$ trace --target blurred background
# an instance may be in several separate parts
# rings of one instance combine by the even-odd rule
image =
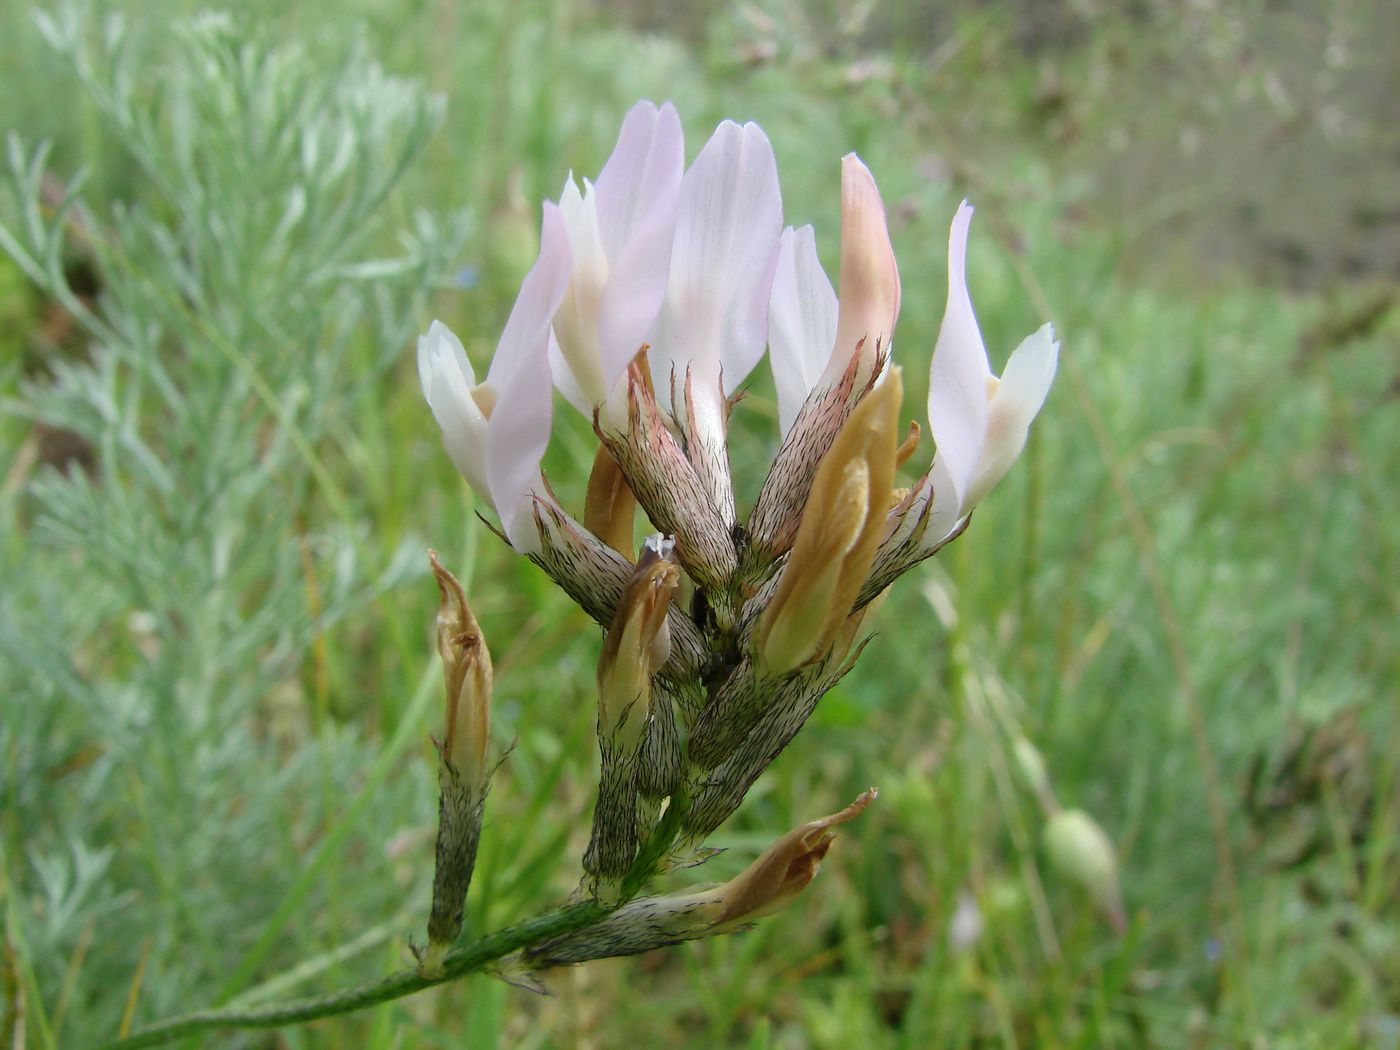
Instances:
[[[881,183],[904,282],[897,352],[916,419],[946,291],[946,229],[959,199],[977,204],[968,279],[995,370],[1022,335],[1052,319],[1063,342],[1061,371],[1025,454],[962,538],[893,589],[864,656],[713,841],[727,852],[666,885],[730,877],[777,835],[879,784],[880,802],[843,831],[816,883],[788,910],[741,935],[550,975],[548,998],[481,976],[352,1017],[189,1045],[306,1048],[470,1047],[1400,1046],[1400,727],[1396,720],[1400,337],[1400,7],[1387,2],[1033,1],[620,3],[263,2],[216,14],[193,2],[128,2],[0,9],[0,126],[8,130],[0,206],[0,1036],[11,1046],[78,1047],[181,1010],[315,993],[400,967],[426,916],[437,800],[429,736],[440,718],[428,546],[466,583],[496,661],[495,741],[500,754],[467,922],[481,933],[558,904],[576,887],[596,777],[593,681],[599,631],[479,523],[418,391],[412,344],[434,316],[452,325],[482,367],[537,247],[539,204],[573,172],[595,174],[636,98],[676,101],[692,155],[720,118],[760,121],[777,151],[787,223],[813,223],[829,274],[837,271],[840,155],[858,150]],[[1030,777],[1039,761],[1059,806],[1085,814],[1111,840],[1127,924],[1115,925],[1111,887],[1084,875],[1094,846],[1057,840]],[[736,481],[751,500],[777,439],[771,380],[759,369],[734,423]],[[580,501],[593,438],[576,414],[560,411],[546,470],[564,499]]]

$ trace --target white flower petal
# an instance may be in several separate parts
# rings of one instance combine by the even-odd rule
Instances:
[[[1013,351],[991,401],[984,447],[966,502],[968,509],[977,504],[1003,477],[1019,455],[1025,444],[1029,426],[1043,404],[1056,372],[1058,349],[1051,324],[1047,324],[1026,339]]]
[[[672,412],[672,380],[680,392],[688,366],[694,372],[697,383],[715,384],[722,374],[725,394],[732,392],[762,356],[767,337],[767,310],[781,227],[781,197],[772,147],[758,125],[724,122],[719,126],[682,179],[668,289],[653,341],[652,365],[658,400]]]
[[[928,401],[929,423],[952,496],[960,506],[966,506],[966,497],[982,452],[989,411],[988,381],[991,375],[984,346],[967,289],[965,271],[966,245],[972,209],[965,200],[957,211],[951,227],[949,245],[949,287],[946,311],[932,357]]]
[[[770,303],[770,361],[776,385],[781,431],[787,433],[811,390],[821,376],[832,353],[837,324],[837,297],[818,259],[813,228],[809,225],[796,229],[786,228],[781,235],[779,257],[773,281]]]
[[[928,522],[919,545],[925,549],[937,547],[953,532],[965,514],[961,501],[951,481],[945,462],[940,455],[936,455],[929,474],[929,483],[932,489],[932,504],[928,513]]]
[[[570,278],[571,262],[568,233],[558,206],[545,202],[539,256],[526,277],[498,345],[487,379],[497,398],[487,427],[487,478],[493,500],[512,545],[523,554],[536,550],[539,543],[531,511],[531,493],[540,486],[539,464],[549,440],[552,409],[549,351],[550,322],[562,299]]]
[[[678,191],[684,161],[682,132],[677,112],[669,102],[658,107],[648,99],[635,104],[625,117],[613,150],[595,181],[598,205],[599,226],[609,258],[619,255],[636,228],[645,222],[646,214],[653,206],[655,196],[670,186],[673,194]]]
[[[657,317],[668,283],[677,207],[684,164],[683,135],[677,112],[669,102],[658,109],[648,101],[636,104],[625,119],[615,148],[596,183],[597,223],[609,266],[609,278],[599,307],[598,338],[601,376],[605,394],[611,390],[639,349]]]
[[[480,497],[490,502],[485,471],[486,418],[470,394],[474,383],[474,372],[459,340],[445,325],[435,320],[426,335],[419,337],[417,360],[422,391],[442,431],[445,446],[456,467]]]
[[[429,366],[435,363],[439,357],[448,359],[464,377],[465,384],[469,388],[475,385],[475,372],[458,337],[442,322],[433,320],[426,334],[419,337],[417,361],[421,388],[426,399],[428,395],[431,372]]]

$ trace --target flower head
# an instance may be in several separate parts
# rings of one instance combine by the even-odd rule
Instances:
[[[723,121],[686,169],[679,117],[671,105],[640,102],[628,114],[597,182],[567,180],[557,204],[545,203],[539,256],[524,282],[485,379],[479,384],[459,340],[436,321],[418,347],[421,382],[455,464],[498,514],[506,536],[607,631],[598,666],[600,787],[585,864],[587,890],[616,910],[617,945],[666,943],[735,927],[780,905],[810,879],[837,823],[865,803],[792,833],[738,879],[708,891],[622,903],[641,865],[665,849],[652,841],[666,798],[689,800],[674,822],[672,846],[699,849],[860,655],[858,636],[888,584],[960,533],[974,508],[1014,463],[1053,377],[1058,349],[1048,324],[1017,347],[1000,379],[992,374],[968,293],[965,268],[970,206],[959,208],[950,232],[948,305],[931,364],[929,411],[936,452],[928,471],[907,489],[895,489],[896,471],[918,445],[919,427],[902,427],[902,377],[890,360],[903,293],[882,199],[870,169],[853,153],[842,159],[840,271],[836,289],[821,268],[812,226],[783,229],[783,205],[772,146],[758,125]],[[770,346],[783,439],[750,515],[741,517],[730,475],[729,415],[766,346]],[[541,476],[555,387],[589,418],[598,441],[580,523],[568,513]],[[592,957],[612,917],[552,956],[564,960]],[[632,561],[637,512],[657,533]]]

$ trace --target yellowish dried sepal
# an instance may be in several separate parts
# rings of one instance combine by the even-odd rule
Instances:
[[[726,928],[750,922],[779,911],[794,899],[815,877],[835,835],[833,827],[857,817],[878,794],[876,788],[870,788],[839,812],[801,825],[780,838],[740,874],[714,891],[724,903],[713,932],[722,932]]]
[[[902,381],[896,368],[862,400],[843,426],[817,470],[793,547],[774,597],[762,614],[756,636],[762,665],[774,673],[787,673],[826,651],[848,617],[873,562],[890,505],[898,447],[898,419],[902,398]]]

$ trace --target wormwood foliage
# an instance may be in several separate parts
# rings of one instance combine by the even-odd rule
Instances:
[[[463,229],[461,220],[420,218],[395,255],[379,257],[386,199],[441,117],[441,102],[378,68],[359,37],[287,44],[219,15],[175,22],[172,33],[141,37],[116,17],[96,24],[69,11],[38,19],[46,41],[80,79],[95,113],[142,172],[142,197],[101,211],[84,204],[81,179],[48,169],[46,147],[8,138],[0,244],[77,327],[70,342],[30,370],[8,410],[71,436],[83,454],[66,464],[26,463],[23,489],[6,486],[0,625],[0,714],[5,882],[36,909],[22,925],[26,958],[40,960],[22,992],[31,1018],[53,1008],[72,944],[92,945],[80,988],[68,988],[69,1046],[114,1030],[133,973],[149,958],[143,1006],[166,1012],[197,987],[207,997],[289,876],[264,843],[302,838],[335,817],[368,754],[360,740],[325,726],[319,749],[282,753],[316,688],[304,660],[317,638],[406,576],[408,562],[367,546],[353,488],[332,476],[340,429],[356,397],[377,387],[411,329],[413,290],[434,287]],[[94,274],[96,297],[72,286],[76,268]],[[47,1022],[59,1039],[64,1017]]]

